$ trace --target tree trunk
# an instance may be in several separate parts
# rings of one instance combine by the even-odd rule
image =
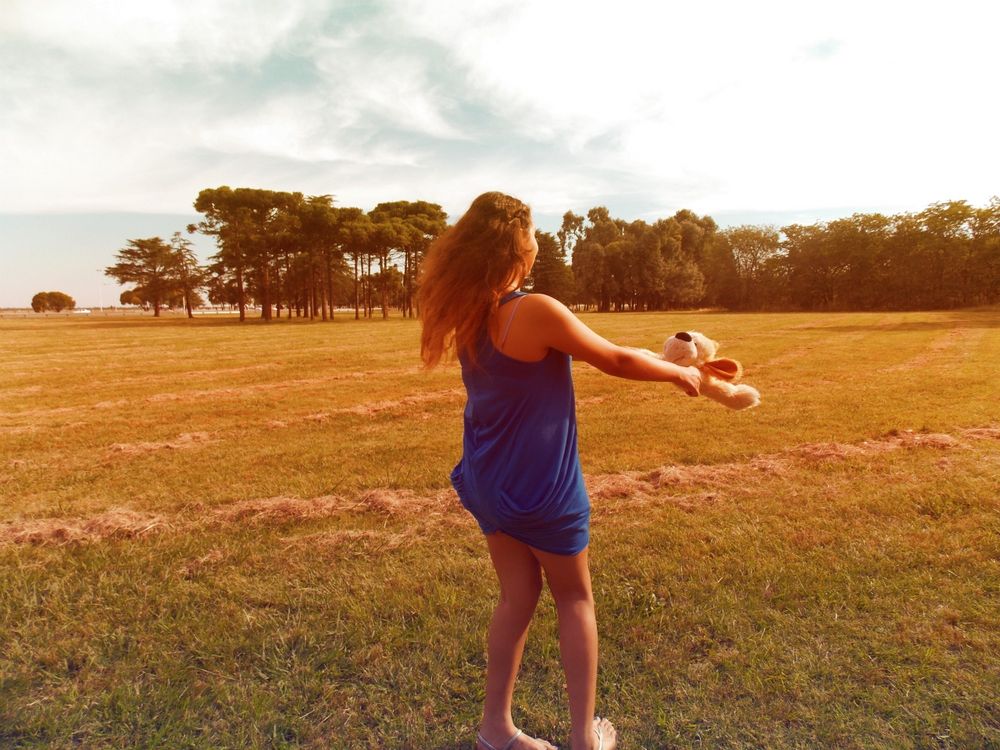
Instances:
[[[312,321],[314,312],[312,302],[312,275],[310,271],[306,279],[304,290],[304,300],[305,316]]]
[[[373,261],[371,252],[366,257],[367,265],[367,275],[365,288],[366,306],[366,317],[370,319],[373,314],[372,263]]]
[[[402,308],[403,317],[412,316],[410,304],[411,296],[411,285],[410,281],[411,261],[411,253],[408,248],[404,248],[404,271],[403,269],[404,295]]]
[[[311,262],[309,278],[310,294],[309,305],[310,303],[310,319],[315,320],[318,312],[316,274],[315,267]]]
[[[327,294],[326,285],[323,278],[319,278],[318,291],[317,295],[319,299],[319,304],[322,321],[327,321],[328,318],[327,313]]]
[[[280,321],[282,309],[282,300],[281,269],[280,258],[276,258],[275,261],[274,270],[275,276],[273,285],[274,287],[275,309],[275,317]]]
[[[380,254],[379,259],[380,283],[380,300],[382,315],[383,319],[388,319],[388,300],[387,277],[387,254]]]
[[[334,302],[333,295],[332,272],[331,263],[332,265],[332,259],[328,250],[326,256],[326,275],[327,297],[329,308],[329,318],[331,322],[334,317]]]
[[[270,321],[272,317],[270,286],[270,265],[265,257],[262,268],[261,283],[261,318],[265,321]]]
[[[358,255],[355,253],[353,257],[354,263],[354,302],[355,320],[359,320],[359,278]]]
[[[246,316],[245,312],[246,306],[243,273],[243,268],[241,264],[237,268],[237,284],[238,296],[239,318],[240,322],[244,322]]]
[[[320,316],[323,321],[327,321],[328,319],[327,309],[328,305],[327,295],[325,286],[320,278],[319,282],[317,295],[318,297],[318,302],[320,309]]]
[[[415,251],[412,262],[413,268],[411,274],[414,285],[419,276],[419,257]],[[419,317],[420,314],[418,301],[413,291],[411,301],[411,317]]]

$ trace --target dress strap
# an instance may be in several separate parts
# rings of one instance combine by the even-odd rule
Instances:
[[[502,351],[511,327],[511,325],[518,310],[519,305],[528,294],[520,293],[512,308],[512,310],[505,327],[503,334],[499,343],[498,349]]]
[[[509,292],[502,296],[498,302],[498,307],[503,305],[512,300],[518,297],[524,296],[528,293],[516,289]]]

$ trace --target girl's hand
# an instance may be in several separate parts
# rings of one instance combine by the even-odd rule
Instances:
[[[681,372],[675,384],[683,390],[687,395],[695,397],[699,395],[702,379],[702,373],[698,368],[691,366],[680,368]]]

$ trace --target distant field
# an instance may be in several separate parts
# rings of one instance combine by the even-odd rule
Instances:
[[[155,317],[151,309],[145,310],[139,307],[92,307],[78,306],[73,310],[66,310],[59,312],[36,313],[30,307],[22,308],[0,308],[0,319],[19,320],[38,320],[88,317],[93,319],[147,317]],[[239,314],[227,306],[197,308],[193,311],[195,316],[233,316]],[[187,318],[186,311],[182,308],[162,308],[161,318],[170,319]],[[337,307],[335,312],[353,315],[353,308]],[[260,316],[260,309],[247,308],[247,316]],[[282,309],[282,318],[287,317],[287,309]]]
[[[400,320],[357,322],[345,314],[332,324],[295,320],[241,325],[228,318],[89,317],[0,319],[0,747],[470,747],[481,701],[484,635],[496,589],[481,536],[446,485],[459,454],[464,397],[457,367],[421,372],[417,355],[418,323]],[[575,364],[581,454],[594,505],[592,554],[602,647],[598,711],[617,722],[624,747],[1000,748],[1000,310],[925,313],[785,314],[584,314],[585,322],[619,343],[656,348],[673,331],[696,328],[719,340],[764,397],[760,409],[735,413],[667,386],[616,380]],[[551,600],[545,600],[529,642],[516,698],[518,724],[566,746],[568,725]]]

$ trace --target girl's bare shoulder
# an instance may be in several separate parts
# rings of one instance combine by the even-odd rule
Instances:
[[[531,293],[524,300],[526,317],[530,318],[534,324],[539,325],[546,324],[564,327],[576,321],[576,317],[563,303],[551,296],[539,293]]]
[[[568,309],[565,305],[556,299],[548,295],[540,293],[529,293],[525,298],[523,303],[529,309],[539,314],[561,314]]]

